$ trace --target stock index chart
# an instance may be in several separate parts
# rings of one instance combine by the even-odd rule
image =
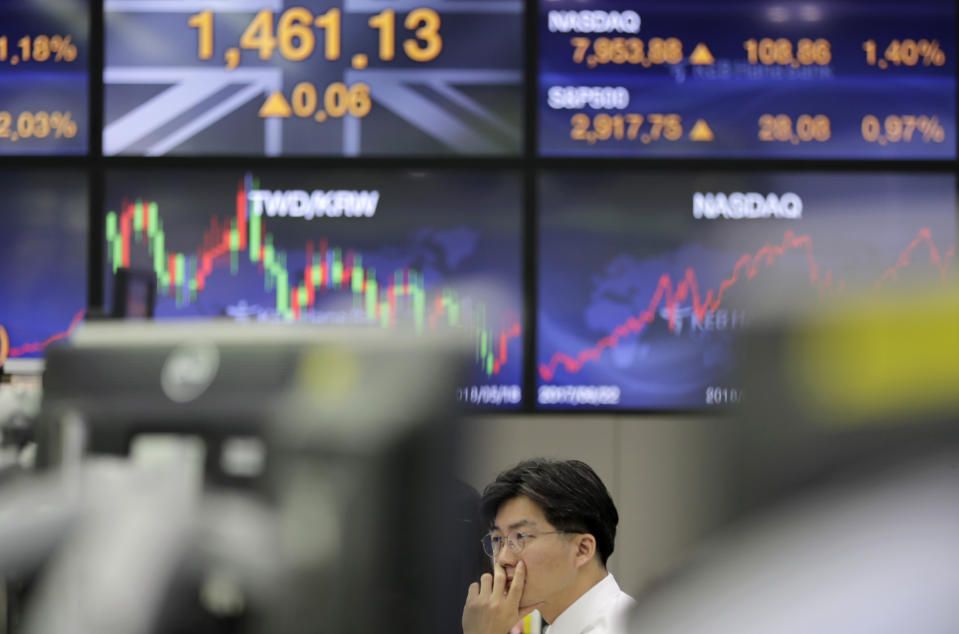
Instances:
[[[501,171],[292,170],[272,168],[249,172],[124,171],[108,173],[105,224],[105,288],[111,289],[115,272],[120,268],[151,272],[157,279],[156,318],[161,319],[221,317],[237,320],[364,326],[394,330],[398,336],[428,338],[430,333],[460,334],[476,352],[472,382],[459,395],[462,400],[478,406],[519,407],[522,401],[522,300],[520,267],[521,181],[516,173]]]
[[[539,182],[539,296],[536,364],[537,402],[540,408],[618,408],[640,410],[677,410],[722,407],[749,398],[734,381],[736,336],[752,323],[772,323],[802,315],[849,295],[868,292],[883,293],[948,284],[955,280],[957,227],[956,180],[953,174],[781,172],[647,172],[580,173],[556,170],[542,175]]]
[[[538,132],[540,153],[549,156],[609,156],[840,159],[952,159],[956,157],[956,3],[952,0],[897,0],[784,2],[764,0],[717,0],[708,2],[661,0],[539,0]]]
[[[498,0],[494,2],[313,0],[291,3],[280,0],[234,0],[227,2],[162,3],[151,0],[105,0],[105,106],[104,153],[138,155],[195,154],[371,156],[394,155],[518,155],[521,149],[523,108],[522,37],[523,0]]]
[[[85,0],[60,0],[54,3],[25,0],[6,0],[0,4],[0,155],[86,154],[90,140],[87,128],[89,103],[88,46],[90,25],[89,6]]]
[[[49,344],[69,336],[84,317],[87,300],[87,182],[84,174],[76,171],[45,171],[3,170],[0,174],[0,188],[4,193],[3,208],[0,214],[0,351],[0,366],[7,359],[40,358]]]

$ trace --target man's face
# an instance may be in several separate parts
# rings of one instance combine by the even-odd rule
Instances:
[[[527,571],[524,591],[520,601],[521,608],[543,602],[538,608],[549,621],[575,600],[573,584],[576,578],[575,545],[563,534],[553,533],[557,529],[547,521],[540,506],[525,496],[518,496],[502,504],[496,515],[492,531],[494,535],[505,536],[514,531],[529,535],[521,552],[514,554],[506,544],[495,557],[495,561],[506,569],[507,578],[511,581],[515,573],[515,567],[520,560],[525,561]]]

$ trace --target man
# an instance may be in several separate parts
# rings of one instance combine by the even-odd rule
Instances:
[[[551,461],[537,459],[523,462],[499,475],[485,490],[482,497],[482,511],[491,531],[483,540],[484,549],[492,559],[494,574],[482,574],[481,581],[470,585],[463,615],[464,634],[506,634],[524,616],[537,608],[550,626],[548,634],[603,634],[620,631],[625,613],[635,602],[623,592],[606,568],[607,559],[613,551],[618,514],[608,491],[592,469],[581,461]]]

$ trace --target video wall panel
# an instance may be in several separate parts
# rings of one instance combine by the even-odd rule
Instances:
[[[86,174],[79,170],[13,170],[0,168],[0,191],[4,191],[0,217],[0,359],[0,366],[6,359],[41,358],[47,346],[70,335],[84,317],[87,304],[88,214]]]
[[[472,382],[462,387],[461,399],[472,404],[516,408],[522,403],[523,333],[523,296],[521,266],[521,178],[517,172],[498,170],[270,169],[194,171],[112,171],[108,174],[104,223],[104,284],[110,290],[116,270],[123,268],[152,273],[157,279],[156,319],[221,318],[243,321],[365,326],[393,331],[399,336],[428,339],[431,332],[460,334],[474,352]]]
[[[59,0],[55,2],[37,2],[29,0],[6,0],[0,4],[0,155],[75,155],[87,153],[89,146],[89,46],[90,16],[89,3],[85,0]]]
[[[829,159],[954,159],[956,155],[956,4],[951,0],[878,0],[874,2],[773,2],[769,0],[718,0],[707,2],[677,2],[669,0],[539,0],[538,147],[543,156]]]
[[[956,180],[953,174],[787,172],[653,171],[582,172],[571,169],[549,171],[539,176],[539,262],[536,373],[538,407],[653,410],[691,410],[736,404],[741,398],[741,386],[734,384],[737,335],[754,322],[781,323],[857,293],[923,288],[939,289],[955,282],[957,225]]]
[[[519,155],[523,137],[523,0],[480,2],[309,0],[294,3],[277,0],[234,0],[228,3],[159,3],[154,0],[105,0],[105,125],[102,144],[106,155],[384,156]]]
[[[898,289],[954,280],[956,229],[956,3],[951,0],[810,1],[524,0],[10,0],[0,3],[0,186],[8,193],[0,210],[2,283],[0,313],[8,355],[37,357],[98,309],[109,311],[120,268],[155,276],[157,319],[222,318],[267,322],[363,325],[417,338],[441,331],[461,334],[475,350],[473,377],[461,390],[461,400],[490,408],[685,411],[734,404],[743,394],[734,383],[736,334],[754,322],[820,306],[865,288]],[[129,313],[146,311],[146,295],[126,296]]]

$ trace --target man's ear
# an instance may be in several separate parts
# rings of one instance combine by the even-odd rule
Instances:
[[[581,567],[593,559],[596,555],[596,539],[592,534],[586,533],[577,536],[574,543],[576,548],[575,559],[577,567]]]

